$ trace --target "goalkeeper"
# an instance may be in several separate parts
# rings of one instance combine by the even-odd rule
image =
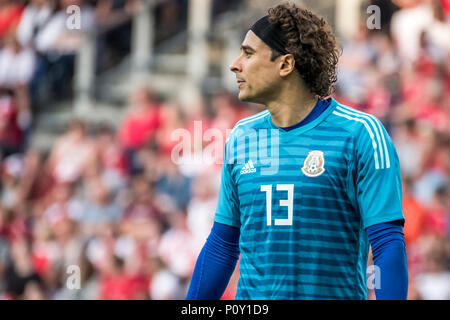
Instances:
[[[377,299],[407,299],[408,274],[403,231],[402,190],[398,157],[391,139],[380,121],[375,117],[344,105],[330,97],[337,79],[336,70],[340,49],[328,24],[314,13],[292,4],[282,4],[270,9],[267,15],[256,22],[247,33],[241,45],[241,53],[229,68],[235,73],[239,89],[239,100],[264,104],[267,110],[238,122],[226,141],[220,191],[214,226],[198,258],[186,299],[220,299],[240,256],[240,274],[236,299],[367,299],[366,273],[369,245],[371,245],[374,259],[375,293]]]

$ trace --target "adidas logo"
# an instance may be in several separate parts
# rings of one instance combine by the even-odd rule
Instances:
[[[256,172],[256,169],[253,164],[252,160],[249,160],[245,165],[240,172],[241,176],[243,174],[252,173]]]

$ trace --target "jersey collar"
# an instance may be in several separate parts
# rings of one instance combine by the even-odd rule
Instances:
[[[272,118],[271,116],[265,118],[271,128],[280,130],[279,131],[280,135],[297,135],[305,132],[315,127],[328,117],[329,113],[330,115],[336,107],[338,103],[337,102],[334,98],[330,97],[331,101],[330,104],[327,109],[322,112],[317,118],[307,124],[291,130],[287,131],[282,128],[277,126],[273,123]]]

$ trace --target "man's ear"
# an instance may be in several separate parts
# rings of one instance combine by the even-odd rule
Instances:
[[[294,71],[295,67],[295,60],[293,55],[292,54],[288,54],[280,57],[280,75],[281,77],[285,77],[292,73]]]

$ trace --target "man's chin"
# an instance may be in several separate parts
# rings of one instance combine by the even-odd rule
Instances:
[[[247,96],[249,95],[242,91],[240,91],[238,97],[239,100],[243,102],[252,102],[252,101],[251,97]]]

